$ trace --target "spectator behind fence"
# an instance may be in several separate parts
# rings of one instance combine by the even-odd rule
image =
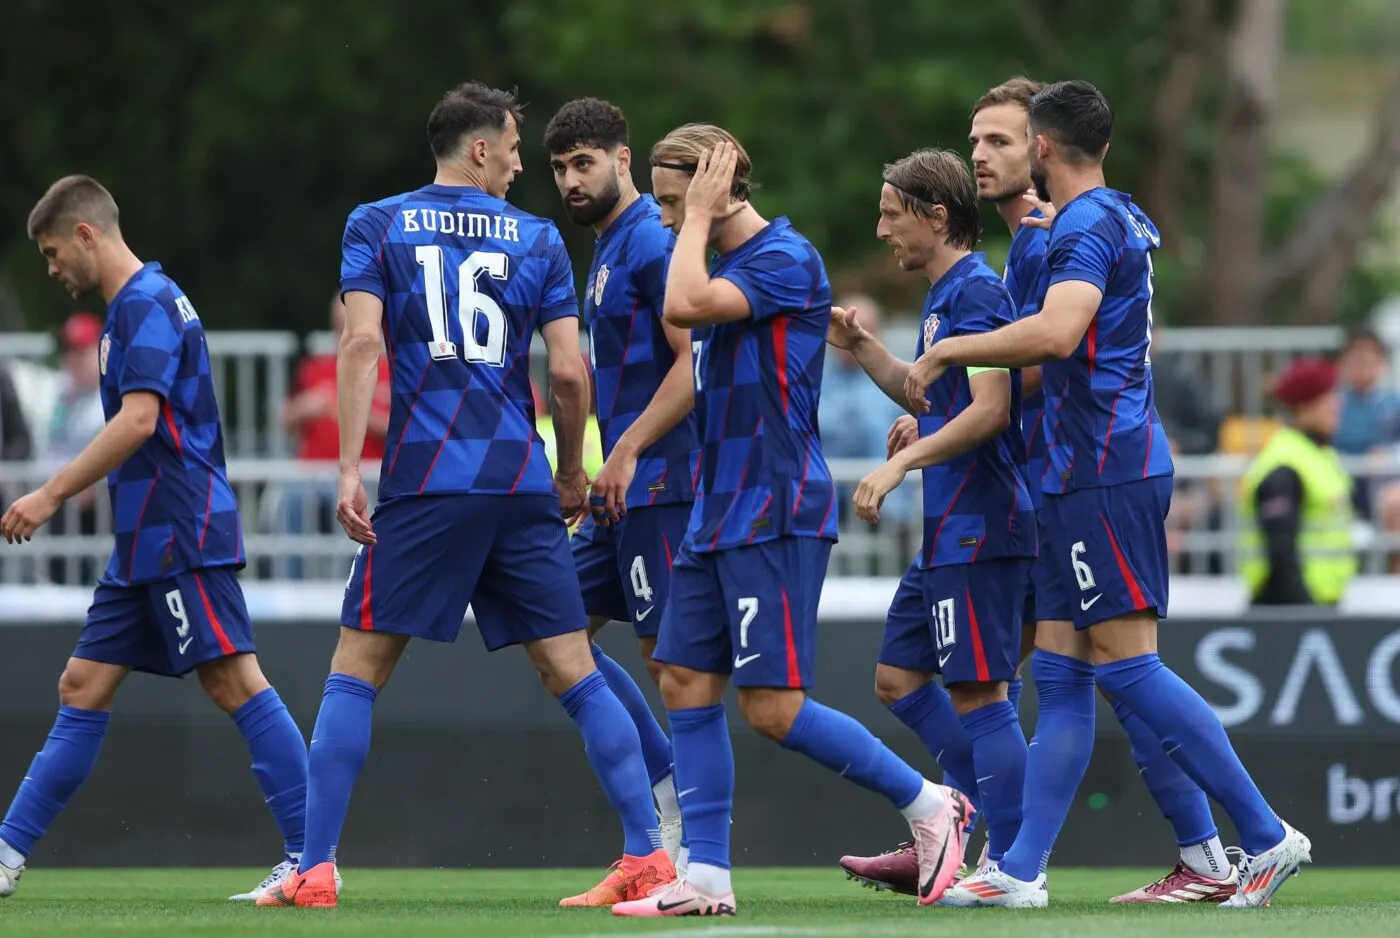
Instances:
[[[1343,454],[1358,455],[1379,452],[1400,441],[1400,397],[1389,383],[1389,351],[1378,334],[1367,326],[1350,330],[1338,360],[1341,396],[1340,423],[1334,446]],[[1369,478],[1360,478],[1353,489],[1353,504],[1360,516],[1369,518],[1375,515],[1384,523],[1384,512],[1396,508],[1377,504],[1373,513],[1373,483]]]
[[[104,321],[91,312],[79,311],[69,316],[61,330],[62,359],[54,402],[40,459],[52,470],[70,462],[101,432],[106,422],[100,394],[101,368],[99,345],[104,329]],[[48,531],[55,536],[96,534],[98,524],[98,485],[77,495],[54,516]],[[94,557],[71,562],[68,557],[52,557],[47,564],[49,581],[60,584],[95,584],[98,570]]]
[[[26,461],[33,457],[32,438],[21,400],[7,363],[0,361],[0,461]],[[9,500],[0,493],[0,504],[7,504]]]
[[[1331,442],[1339,426],[1340,399],[1336,367],[1321,359],[1303,358],[1292,363],[1275,385],[1274,395],[1289,413],[1288,423],[1274,433],[1244,475],[1240,491],[1241,572],[1255,605],[1335,605],[1358,568],[1352,540],[1352,482]]]
[[[885,461],[890,424],[907,411],[887,396],[868,377],[848,351],[828,347],[818,414],[823,453],[829,458]],[[902,538],[908,529],[913,510],[911,493],[918,485],[902,485],[889,493],[881,507],[882,529],[893,525]],[[866,295],[849,295],[840,298],[834,305],[856,309],[858,322],[867,332],[879,339],[883,312],[878,301]],[[838,486],[837,495],[841,519],[846,519],[850,511],[853,486]]]
[[[1163,351],[1163,328],[1159,325],[1153,332],[1150,347],[1155,405],[1171,446],[1173,455],[1209,455],[1217,450],[1223,414],[1212,396],[1209,383],[1201,380],[1199,375],[1185,368],[1179,357]],[[1174,567],[1178,572],[1195,574],[1218,573],[1223,566],[1218,556],[1209,556],[1203,568],[1195,562],[1197,558],[1180,552],[1186,532],[1198,528],[1220,529],[1221,519],[1216,493],[1207,485],[1177,476],[1167,522],[1169,549],[1174,558]]]
[[[284,530],[289,534],[328,533],[333,529],[338,477],[334,468],[339,458],[339,430],[337,406],[337,356],[333,352],[309,355],[302,361],[295,375],[293,396],[286,401],[283,413],[283,426],[297,440],[297,460],[326,463],[324,478],[285,485],[281,514],[285,520]],[[379,382],[362,453],[365,460],[381,460],[385,449],[391,396],[388,356],[381,355],[379,362]],[[344,328],[345,308],[338,293],[331,299],[330,328],[338,340]],[[289,567],[289,577],[299,580],[302,575],[301,557],[293,557]]]

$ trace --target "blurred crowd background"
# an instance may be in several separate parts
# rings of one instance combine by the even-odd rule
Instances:
[[[373,0],[211,0],[205,3],[8,0],[0,12],[0,503],[42,480],[101,429],[96,345],[105,312],[98,297],[73,302],[51,281],[23,228],[28,209],[54,178],[79,171],[99,178],[119,200],[125,236],[144,260],[159,260],[189,293],[209,333],[234,480],[241,498],[253,579],[343,578],[352,548],[334,524],[336,286],[341,229],[352,206],[427,182],[433,169],[422,126],[443,90],[467,78],[518,89],[526,107],[524,173],[510,190],[513,203],[559,221],[581,279],[591,254],[591,233],[567,222],[538,140],[553,109],[574,96],[600,95],[625,109],[637,153],[683,121],[710,120],[733,130],[753,155],[759,211],[788,217],[823,251],[835,288],[899,354],[912,355],[923,288],[898,272],[874,234],[881,165],[924,145],[966,150],[970,103],[1011,75],[1093,80],[1114,104],[1118,124],[1107,164],[1109,184],[1132,193],[1163,232],[1154,301],[1153,364],[1158,406],[1179,458],[1171,544],[1178,573],[1228,578],[1239,572],[1241,482],[1252,460],[1297,407],[1275,394],[1277,379],[1296,358],[1324,357],[1336,365],[1334,443],[1352,480],[1352,546],[1362,575],[1400,574],[1400,198],[1400,4],[1391,0],[988,0],[974,5],[948,0],[490,0],[388,4]],[[9,583],[92,584],[110,548],[106,493],[97,489],[73,500],[29,549],[0,551],[0,579]],[[830,355],[820,415],[824,444],[838,477],[850,486],[880,458],[896,410],[843,354]],[[878,529],[843,516],[836,576],[896,576],[905,566],[922,519],[913,478],[888,501]],[[989,206],[982,249],[999,269],[1010,239]],[[387,387],[366,452],[367,464],[382,451]]]

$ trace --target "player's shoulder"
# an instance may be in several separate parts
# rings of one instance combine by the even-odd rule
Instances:
[[[1077,233],[1094,230],[1106,226],[1116,226],[1118,213],[1114,209],[1113,204],[1105,197],[1106,189],[1096,188],[1080,194],[1058,210],[1052,223],[1050,233],[1052,240]]]
[[[177,311],[177,301],[185,295],[176,282],[164,272],[160,264],[152,262],[144,265],[123,287],[113,301],[112,306],[119,313],[130,311],[143,312],[155,305],[172,313]]]
[[[629,255],[640,255],[643,260],[667,256],[674,248],[675,234],[662,225],[659,207],[650,195],[642,195],[639,200],[625,235]]]
[[[984,255],[978,251],[968,257],[953,288],[953,304],[981,308],[1011,305],[1011,296],[1003,280],[987,263]]]
[[[386,228],[412,193],[400,193],[376,201],[357,204],[349,214],[346,226],[367,225]]]
[[[810,283],[814,288],[827,284],[827,274],[823,260],[814,245],[803,235],[794,228],[786,217],[776,219],[735,252],[735,266],[741,266],[779,276],[782,280],[791,284]]]

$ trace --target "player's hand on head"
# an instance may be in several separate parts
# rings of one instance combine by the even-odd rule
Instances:
[[[685,203],[688,215],[700,212],[707,212],[716,217],[722,217],[728,213],[737,158],[737,148],[726,140],[699,157],[696,170],[687,190]]]
[[[905,393],[910,412],[916,415],[927,413],[930,407],[926,397],[927,388],[942,375],[947,368],[935,359],[931,350],[926,352],[910,367],[905,384]]]
[[[827,333],[827,342],[834,347],[851,351],[867,334],[857,319],[857,307],[844,308],[833,305]]]
[[[627,513],[626,495],[635,474],[637,462],[636,457],[616,448],[591,484],[590,507],[594,521],[599,524],[608,525],[620,520]]]
[[[350,538],[360,544],[371,545],[377,542],[377,537],[371,527],[367,495],[358,473],[352,475],[342,475],[338,494],[336,514],[338,520]]]
[[[1041,217],[1027,215],[1020,220],[1021,226],[1038,228],[1048,230],[1051,226],[1057,211],[1056,207],[1052,203],[1040,199],[1035,189],[1031,188],[1024,194],[1024,198],[1031,204],[1032,208],[1041,212]]]
[[[905,414],[897,418],[892,425],[887,436],[887,459],[891,458],[918,439],[918,423],[916,418],[911,415]]]
[[[55,514],[62,503],[47,492],[46,488],[40,488],[23,496],[12,504],[0,520],[0,531],[8,542],[12,544],[31,540],[33,534]]]

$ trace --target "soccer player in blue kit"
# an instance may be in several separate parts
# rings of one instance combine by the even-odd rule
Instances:
[[[1007,690],[1020,662],[1023,611],[1030,565],[1037,552],[1037,526],[1024,475],[1025,447],[1021,432],[1021,376],[1018,368],[953,368],[928,387],[929,411],[919,417],[919,438],[859,482],[854,498],[857,515],[876,522],[882,501],[913,469],[923,470],[924,535],[921,550],[902,579],[890,607],[876,670],[876,694],[894,715],[914,731],[960,790],[977,793],[977,804],[988,825],[990,858],[999,861],[1020,828],[1027,745]],[[972,174],[959,156],[946,150],[921,150],[885,168],[876,235],[891,247],[900,269],[925,276],[930,281],[916,355],[951,336],[988,332],[1015,320],[1015,306],[1001,279],[973,249],[981,236],[980,207]],[[911,364],[895,357],[857,322],[853,310],[833,310],[828,342],[851,352],[873,381],[893,400],[905,404],[905,380]],[[947,690],[931,681],[939,673]]]
[[[662,226],[656,201],[640,195],[632,179],[627,120],[618,107],[594,97],[567,102],[548,123],[543,139],[557,187],[572,221],[593,227],[597,236],[584,302],[596,388],[597,412],[605,462],[591,488],[591,513],[570,539],[591,635],[611,620],[632,622],[643,660],[655,676],[660,670],[651,658],[669,590],[671,565],[689,524],[699,443],[693,414],[694,393],[689,330],[665,323],[662,317],[666,266],[674,236]],[[594,644],[596,664],[636,722],[658,809],[662,842],[675,862],[680,849],[681,820],[673,777],[670,741],[632,676]],[[613,870],[602,884],[566,904],[611,905],[618,900],[621,870]]]
[[[116,694],[131,669],[177,678],[193,670],[212,701],[233,718],[251,753],[255,777],[284,837],[285,858],[259,888],[234,899],[253,899],[292,870],[303,848],[307,761],[304,737],[258,665],[249,616],[236,572],[246,563],[238,507],[226,474],[221,426],[203,327],[191,301],[156,263],[143,264],[125,243],[118,222],[118,208],[109,191],[88,176],[68,176],[56,181],[33,208],[27,230],[46,260],[49,272],[76,298],[96,289],[109,304],[99,348],[100,392],[107,426],[43,486],[12,504],[0,524],[8,542],[27,541],[69,499],[106,478],[114,515],[115,545],[74,650],[59,680],[60,712],[42,750],[37,754],[0,827],[0,897],[13,894],[32,848],[92,771],[106,733]]]
[[[1072,656],[1082,652],[1071,621],[1056,621],[1039,612],[1036,596],[1052,596],[1052,590],[1034,585],[1049,574],[1050,550],[1044,544],[1034,564],[1023,622],[1026,637],[1043,645],[1032,661],[1039,704],[1032,766],[1056,763],[1040,769],[1039,777],[1054,780],[1027,792],[1035,825],[1018,838],[1032,856],[1041,856],[1055,840],[1060,827],[1039,822],[1065,815],[1045,805],[1072,800],[1094,746],[1093,665]],[[986,91],[974,105],[969,139],[980,198],[994,204],[1013,237],[1003,277],[1020,316],[1037,314],[1049,280],[1045,256],[1051,207],[1031,193],[1028,124],[1030,100],[1044,85],[1019,76]],[[1115,702],[1116,712],[1129,736],[1141,776],[1177,835],[1181,859],[1166,876],[1111,902],[1221,902],[1235,894],[1238,877],[1221,843],[1206,796],[1169,756],[1142,721]],[[1022,425],[1026,445],[1028,490],[1039,514],[1043,499],[1041,480],[1047,463],[1040,367],[1022,368]],[[872,886],[913,893],[917,877],[910,847],[876,857],[845,857],[841,866]],[[948,732],[941,741],[945,767],[966,761],[969,743]],[[968,898],[954,887],[942,901],[949,904]],[[1014,705],[1019,696],[1020,680],[1012,680],[1008,694]],[[976,867],[981,870],[988,858],[986,849]],[[1023,640],[1022,660],[1032,652]]]
[[[679,231],[666,282],[664,319],[695,334],[695,382],[702,442],[700,480],[686,541],[677,556],[655,656],[663,665],[661,687],[671,724],[676,778],[690,852],[686,877],[641,899],[612,906],[615,916],[734,915],[729,848],[735,769],[721,693],[732,674],[745,718],[757,732],[888,798],[907,818],[919,848],[922,903],[937,901],[958,869],[957,832],[970,807],[964,795],[926,781],[860,724],[805,695],[814,680],[818,601],[836,528],[835,488],[821,453],[816,421],[826,332],[830,321],[830,291],[821,257],[784,217],[768,223],[749,203],[751,163],[731,133],[712,125],[692,124],[675,129],[652,148],[652,186],[666,226]],[[720,252],[706,268],[710,248]]]
[[[1225,808],[1240,833],[1243,851],[1236,894],[1221,904],[1227,908],[1260,908],[1310,857],[1310,841],[1276,816],[1239,760],[1218,718],[1205,701],[1161,662],[1156,651],[1157,620],[1166,614],[1168,575],[1165,522],[1171,494],[1173,461],[1152,397],[1150,354],[1152,279],[1151,253],[1161,243],[1151,222],[1127,196],[1104,186],[1103,161],[1112,134],[1113,112],[1100,92],[1086,81],[1051,84],[1033,96],[1030,107],[1031,176],[1057,208],[1047,247],[1048,286],[1039,312],[989,334],[953,338],[931,348],[911,370],[907,391],[915,407],[929,384],[954,365],[1021,367],[1042,364],[1050,465],[1044,478],[1043,537],[1051,564],[1038,604],[1049,619],[1072,622],[1083,642],[1077,660],[1094,662],[1094,679],[1119,708],[1138,717],[1191,779]],[[1044,870],[1048,854],[1022,850],[1020,837],[1003,860],[958,885],[980,904],[1042,908],[1049,902]],[[1062,812],[1048,822],[1058,831],[1067,802],[1027,807],[1022,834],[1045,821],[1032,814]],[[1026,789],[1060,784],[1031,764]]]
[[[585,511],[587,481],[581,465],[583,432],[589,406],[587,368],[579,350],[577,302],[568,258],[556,227],[503,201],[519,165],[519,110],[512,95],[474,82],[455,87],[433,108],[426,130],[438,168],[433,184],[354,209],[344,231],[341,278],[347,314],[338,357],[341,457],[338,520],[360,545],[346,589],[340,635],[310,746],[306,847],[298,874],[258,901],[260,905],[335,906],[335,854],[354,782],[367,757],[374,702],[411,637],[453,642],[470,604],[488,651],[521,643],[542,680],[581,729],[585,750],[626,833],[621,865],[634,896],[675,877],[661,841],[636,728],[593,661],[583,608],[568,545],[566,521]],[[370,518],[359,465],[383,345],[388,347],[393,397],[377,507]],[[534,427],[528,364],[531,337],[538,328],[548,351],[559,466],[552,480],[542,441]]]
[[[1030,194],[1029,139],[1026,130],[1031,99],[1044,85],[1015,77],[985,93],[974,106],[971,141],[981,197],[994,203],[1013,235],[1004,279],[1020,311],[1018,318],[1036,314],[1049,284],[1045,262],[1049,220],[1042,220],[1053,208]],[[1111,701],[1130,742],[1142,779],[1174,831],[1181,857],[1163,878],[1110,901],[1134,903],[1223,902],[1237,892],[1238,874],[1221,842],[1206,795],[1171,758],[1148,726],[1120,702]],[[1041,621],[1039,641],[1044,646],[1031,662],[1040,701],[1036,736],[1045,743],[1037,746],[1036,758],[1066,760],[1046,774],[1057,779],[1081,778],[1094,744],[1093,707],[1087,703],[1093,676],[1092,663],[1072,657],[1082,651],[1071,621],[1055,621],[1028,608],[1027,623]],[[1039,512],[1043,501],[1041,481],[1048,463],[1040,368],[1025,368],[1023,424],[1026,436],[1031,494]],[[1033,569],[1031,604],[1037,592],[1053,596],[1052,588],[1033,586],[1050,574],[1050,546],[1042,545],[1042,555]],[[1029,833],[1031,855],[1040,856],[1052,844],[1058,829],[1043,828]],[[1073,798],[1073,791],[1054,784],[1029,793],[1032,800]],[[1055,816],[1056,812],[1035,810],[1037,816]]]

